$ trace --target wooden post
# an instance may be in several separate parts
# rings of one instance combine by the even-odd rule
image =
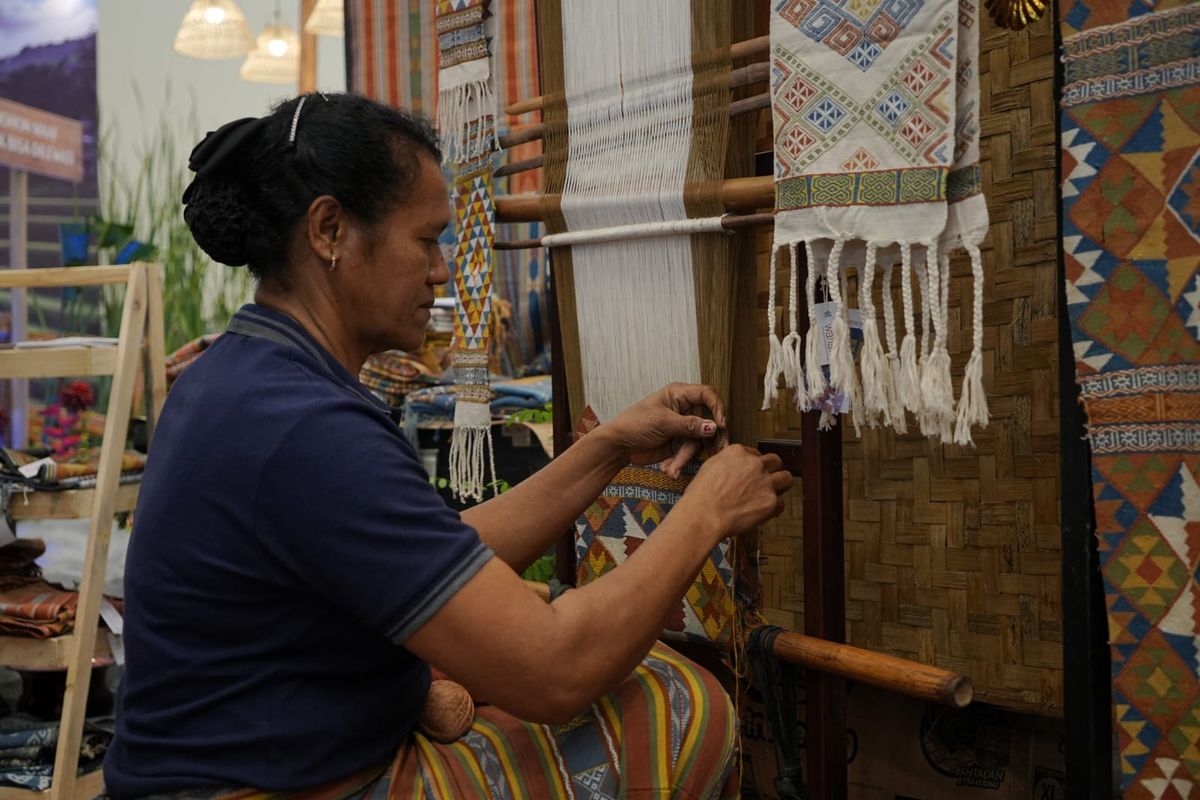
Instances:
[[[316,0],[301,0],[300,5],[299,31],[300,39],[300,64],[299,87],[300,94],[316,91],[317,87],[317,36],[308,33],[303,29],[315,5]]]
[[[26,269],[28,265],[27,226],[28,220],[28,172],[18,168],[10,168],[10,185],[9,268],[14,269]],[[11,401],[10,406],[11,438],[9,445],[13,447],[25,447],[28,443],[28,379],[20,378],[11,380]],[[15,343],[27,337],[27,298],[25,288],[12,288],[11,293],[11,341]]]
[[[804,562],[804,633],[834,643],[845,643],[844,540],[842,506],[842,468],[841,423],[826,431],[819,430],[820,412],[810,411],[802,415],[803,514],[802,519]],[[807,797],[828,800],[847,800],[846,696],[844,679],[818,670],[808,669],[805,675],[807,724],[805,737]],[[805,310],[801,324],[806,332],[811,323]]]

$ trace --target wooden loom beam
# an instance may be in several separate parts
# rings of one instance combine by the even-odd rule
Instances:
[[[775,185],[772,176],[754,176],[750,177],[726,179],[721,185],[721,195],[726,211],[750,211],[773,208]],[[541,205],[544,195],[526,194],[522,195],[497,195],[494,199],[497,223],[542,221],[543,216]]]
[[[763,62],[731,70],[730,81],[731,89],[766,80],[769,73],[769,66]],[[730,59],[736,60],[761,56],[769,52],[769,36],[762,36],[732,44],[730,48]],[[539,96],[519,100],[505,107],[506,114],[515,116],[544,109],[544,96]]]
[[[545,123],[536,123],[527,126],[516,128],[498,137],[497,142],[500,148],[507,149],[522,144],[543,139],[545,132]],[[770,107],[770,95],[768,91],[760,94],[730,103],[728,109],[729,116],[734,117]]]

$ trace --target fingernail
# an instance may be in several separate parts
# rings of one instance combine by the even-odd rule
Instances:
[[[716,428],[715,424],[711,422],[706,422],[702,424],[702,432],[706,435],[710,435],[714,433]]]

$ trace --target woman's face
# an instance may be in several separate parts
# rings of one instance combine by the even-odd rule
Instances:
[[[352,311],[365,337],[374,350],[392,349],[415,350],[422,344],[434,299],[434,288],[449,281],[450,273],[438,243],[439,236],[451,220],[448,189],[439,167],[431,156],[420,154],[420,173],[409,201],[389,212],[380,222],[370,236],[364,237],[357,256],[361,263],[352,278],[354,299]]]

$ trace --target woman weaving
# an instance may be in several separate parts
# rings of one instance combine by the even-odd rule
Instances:
[[[359,97],[331,94],[293,98],[265,118],[238,120],[209,135],[191,154],[195,179],[184,194],[185,217],[199,246],[220,263],[247,266],[258,279],[255,303],[240,309],[221,338],[173,386],[156,436],[140,498],[126,572],[126,671],[119,698],[117,735],[105,764],[106,789],[112,798],[252,796],[258,791],[324,798],[443,797],[568,797],[588,786],[587,796],[735,796],[732,709],[714,677],[655,642],[663,621],[719,538],[746,532],[779,512],[790,479],[777,458],[734,445],[710,457],[660,529],[616,571],[547,605],[517,575],[562,534],[626,462],[657,463],[674,475],[712,439],[726,412],[713,389],[671,385],[603,425],[520,486],[459,515],[444,505],[385,407],[355,380],[368,354],[420,346],[437,286],[450,278],[437,239],[450,217],[436,136],[425,121]],[[437,745],[413,730],[431,685],[430,664],[456,679],[483,703],[473,729],[455,745]]]

